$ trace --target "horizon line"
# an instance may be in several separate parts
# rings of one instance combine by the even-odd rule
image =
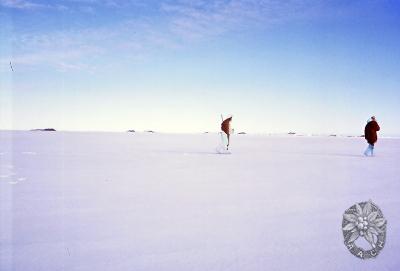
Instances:
[[[99,133],[146,133],[169,134],[217,134],[222,131],[198,131],[194,132],[176,131],[166,131],[147,129],[149,130],[136,130],[132,129],[124,130],[73,130],[65,129],[58,130],[54,128],[47,128],[21,129],[6,129],[0,128],[0,132],[63,132],[76,132]],[[247,135],[245,134],[253,135],[277,135],[300,136],[316,136],[339,137],[364,137],[364,134],[346,133],[314,133],[292,132],[293,131],[285,132],[269,132],[265,131],[261,132],[257,132],[240,131],[232,134],[241,135]],[[400,137],[400,134],[381,134],[380,137]],[[43,131],[43,129],[54,129],[54,131]],[[135,132],[129,132],[133,130]],[[244,134],[239,134],[243,132]]]

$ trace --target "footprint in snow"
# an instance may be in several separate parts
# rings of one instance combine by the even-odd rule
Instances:
[[[21,152],[21,154],[28,155],[35,155],[38,153],[29,151],[23,151],[25,152]]]
[[[5,178],[9,178],[17,174],[13,172],[9,172],[11,173],[5,174],[0,175],[0,178],[3,178],[1,179]]]

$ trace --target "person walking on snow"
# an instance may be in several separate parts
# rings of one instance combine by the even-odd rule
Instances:
[[[377,131],[381,130],[376,120],[375,116],[372,116],[369,120],[365,127],[364,135],[369,145],[368,146],[364,153],[365,156],[368,156],[369,153],[372,157],[373,156],[374,146],[377,140]]]
[[[231,116],[221,122],[221,130],[226,134],[227,140],[226,149],[228,150],[230,142],[230,135],[232,132],[231,126],[232,116]]]

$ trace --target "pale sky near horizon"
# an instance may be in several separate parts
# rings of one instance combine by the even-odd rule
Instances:
[[[399,117],[400,113],[400,1],[346,1],[292,0],[288,1],[228,0],[162,0],[158,1],[116,0],[0,0],[0,129],[25,129],[53,127],[59,130],[99,130],[103,131],[150,130],[169,132],[191,132],[218,131],[220,124],[220,114],[234,114],[233,125],[236,131],[275,133],[293,131],[304,133],[362,134],[365,123],[371,115],[375,115],[382,128],[382,135],[400,135]]]

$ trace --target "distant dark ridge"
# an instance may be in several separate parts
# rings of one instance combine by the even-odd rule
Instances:
[[[154,133],[156,132],[152,130],[148,130],[144,132],[150,133]]]
[[[29,131],[57,131],[53,128],[45,128],[43,129],[32,129]]]
[[[246,132],[239,132],[238,134],[242,135],[246,134]]]
[[[135,130],[128,130],[127,132],[131,133],[135,133]]]
[[[290,132],[287,134],[291,135],[295,135],[297,133],[293,132]]]

